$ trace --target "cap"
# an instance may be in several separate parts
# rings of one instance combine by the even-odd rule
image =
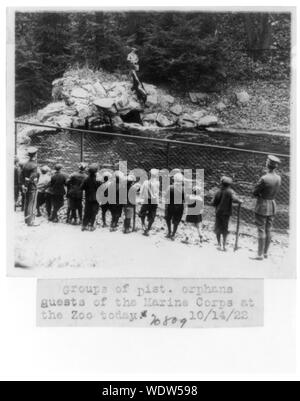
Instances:
[[[150,174],[150,175],[155,177],[159,175],[159,170],[157,169],[151,169]]]
[[[87,166],[87,164],[85,163],[80,163],[78,166],[79,170],[82,171],[86,170]]]
[[[108,171],[106,171],[103,173],[103,177],[106,178],[110,179],[112,177],[112,173]]]
[[[123,172],[118,170],[119,171],[115,171],[114,176],[115,174],[115,177],[120,179],[120,180],[124,179],[125,176]]]
[[[54,168],[56,171],[59,171],[64,167],[60,164],[56,164]]]
[[[129,174],[127,177],[127,181],[131,182],[135,182],[136,180],[136,178],[133,174]]]
[[[46,173],[50,171],[50,168],[49,167],[45,165],[46,166],[41,167],[41,172]]]
[[[273,155],[269,155],[268,158],[268,159],[271,163],[276,165],[277,164],[281,164],[281,160],[277,157]]]
[[[232,178],[225,176],[224,175],[221,179],[221,183],[224,184],[228,185],[232,185],[233,181]]]
[[[35,147],[29,147],[27,151],[28,155],[35,155],[38,151],[39,150]]]
[[[177,173],[176,175],[175,173],[174,180],[174,181],[179,183],[184,181],[184,177],[183,174],[179,173]]]
[[[98,169],[98,164],[94,163],[90,165],[89,168],[89,172],[92,173],[97,173]]]
[[[194,194],[200,194],[198,195],[202,194],[203,190],[200,186],[194,186],[192,190]]]

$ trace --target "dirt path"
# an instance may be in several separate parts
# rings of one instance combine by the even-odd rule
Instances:
[[[289,257],[288,249],[283,241],[276,241],[272,249],[272,254],[269,260],[261,262],[251,260],[255,255],[256,244],[254,238],[247,236],[242,237],[240,243],[241,248],[235,253],[233,249],[234,239],[231,235],[228,253],[221,252],[216,249],[214,234],[210,231],[206,230],[207,241],[201,247],[194,231],[188,226],[182,225],[178,236],[175,242],[166,239],[163,221],[159,217],[151,236],[147,238],[141,235],[140,231],[125,236],[120,229],[117,233],[111,233],[105,228],[99,228],[94,232],[81,232],[80,227],[67,225],[63,223],[54,224],[47,222],[45,218],[36,219],[40,226],[30,228],[24,225],[22,213],[18,212],[15,216],[15,256],[17,261],[28,267],[13,269],[13,275],[32,276],[44,276],[51,277],[58,276],[67,277],[71,274],[79,277],[100,276],[107,277],[111,276],[178,277],[244,277],[283,277],[292,266],[287,262]],[[181,243],[188,237],[189,244]]]

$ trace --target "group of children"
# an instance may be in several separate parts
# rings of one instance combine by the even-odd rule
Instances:
[[[111,221],[110,228],[112,232],[117,231],[120,219],[124,213],[123,231],[126,235],[135,229],[135,220],[137,213],[137,206],[141,205],[138,215],[141,220],[143,235],[149,236],[157,215],[161,197],[161,187],[159,170],[155,169],[150,170],[149,178],[142,183],[138,181],[134,175],[130,174],[126,176],[120,171],[113,172],[103,170],[99,171],[97,163],[89,166],[81,162],[76,172],[68,176],[62,172],[63,166],[59,164],[56,165],[53,173],[48,166],[41,167],[36,186],[37,190],[36,199],[36,216],[41,216],[41,209],[44,204],[49,221],[55,223],[59,221],[59,212],[65,203],[65,196],[67,200],[67,224],[81,225],[83,231],[94,231],[96,219],[101,208],[103,226],[107,227],[107,213],[111,213]],[[185,210],[187,211],[186,222],[196,227],[201,244],[203,241],[202,219],[204,206],[204,196],[202,188],[196,184],[188,195],[185,190],[186,179],[180,170],[173,170],[169,185],[165,194],[165,217],[167,228],[167,238],[174,240],[179,226],[183,218]],[[234,202],[241,203],[236,197],[232,189],[232,180],[224,176],[221,180],[221,188],[216,194],[212,204],[216,209],[216,219],[215,230],[220,249],[226,251],[229,220],[232,213],[232,206]]]

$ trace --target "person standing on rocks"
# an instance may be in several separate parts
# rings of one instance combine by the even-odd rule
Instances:
[[[58,216],[59,210],[63,207],[64,203],[64,199],[66,192],[67,176],[61,172],[63,167],[60,163],[54,166],[55,172],[51,179],[50,186],[49,186],[51,197],[51,208],[49,220],[55,223],[59,222]]]
[[[78,167],[78,171],[73,173],[69,178],[67,182],[67,189],[68,187],[67,196],[68,202],[67,223],[69,224],[73,223],[75,226],[77,223],[77,215],[78,213],[79,224],[82,225],[82,218],[83,204],[82,206],[83,198],[83,192],[81,189],[82,184],[87,177],[87,175],[85,172],[87,167],[85,163],[80,163]]]
[[[82,231],[95,231],[95,223],[96,219],[99,209],[99,204],[97,200],[97,191],[101,184],[97,179],[98,165],[93,163],[88,169],[89,173],[88,177],[84,180],[80,188],[81,190],[85,192],[85,207],[83,220],[82,227]]]
[[[255,221],[258,231],[258,253],[256,259],[257,260],[261,261],[268,258],[268,253],[272,238],[272,230],[274,219],[276,215],[276,202],[275,200],[280,190],[282,179],[277,173],[277,169],[281,163],[280,159],[275,156],[271,155],[268,156],[266,165],[268,170],[266,174],[261,177],[254,190],[254,195],[257,199],[255,210]]]
[[[139,58],[137,53],[137,49],[134,47],[133,47],[128,55],[127,60],[128,61],[130,70],[139,71]]]
[[[28,150],[28,154],[29,158],[28,162],[24,164],[21,174],[21,179],[22,191],[24,194],[25,202],[24,206],[25,222],[28,226],[33,226],[37,225],[34,222],[36,205],[37,195],[37,185],[39,177],[39,171],[37,163],[37,155],[38,149],[34,147],[30,147]]]
[[[137,49],[133,47],[130,53],[128,54],[127,61],[129,65],[130,73],[131,78],[133,82],[133,86],[132,89],[136,94],[140,102],[144,104],[146,103],[147,99],[147,93],[142,83],[139,78],[137,73],[139,70],[139,58],[137,54]]]
[[[153,168],[150,172],[150,179],[144,182],[141,188],[141,198],[142,206],[139,215],[140,219],[141,217],[142,226],[145,236],[149,236],[151,230],[156,217],[159,201],[160,193],[159,170]],[[148,224],[146,227],[146,217],[148,220]]]

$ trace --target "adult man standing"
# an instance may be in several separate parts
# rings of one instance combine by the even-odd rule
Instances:
[[[58,222],[58,213],[64,204],[64,197],[66,193],[65,188],[67,184],[67,179],[66,175],[61,172],[63,167],[60,163],[55,166],[55,174],[52,176],[50,184],[51,202],[51,213],[49,217],[49,221],[56,223]]]
[[[25,196],[24,215],[25,213],[25,223],[29,226],[34,226],[35,211],[36,207],[37,189],[37,185],[39,177],[39,174],[37,162],[36,163],[38,149],[34,147],[30,147],[27,151],[29,159],[27,163],[23,167],[21,174],[21,179],[22,191]]]
[[[69,178],[67,182],[68,191],[67,196],[69,204],[68,212],[67,223],[71,223],[73,220],[73,224],[77,225],[77,213],[78,211],[79,223],[81,226],[82,222],[82,213],[83,205],[82,207],[83,196],[83,192],[81,188],[84,181],[87,177],[87,174],[85,173],[87,166],[85,163],[79,163],[79,172],[74,172]]]
[[[19,159],[16,155],[15,159],[14,172],[14,193],[15,211],[16,211],[19,198],[20,190],[21,169],[20,166],[20,164]]]
[[[276,213],[276,203],[275,199],[279,192],[281,185],[281,177],[278,175],[276,170],[281,163],[280,159],[275,156],[272,155],[268,156],[266,165],[268,170],[266,174],[260,179],[255,188],[254,195],[257,199],[255,210],[255,222],[258,229],[258,254],[256,259],[261,261],[268,258],[268,253],[272,238],[272,229],[274,220]]]

